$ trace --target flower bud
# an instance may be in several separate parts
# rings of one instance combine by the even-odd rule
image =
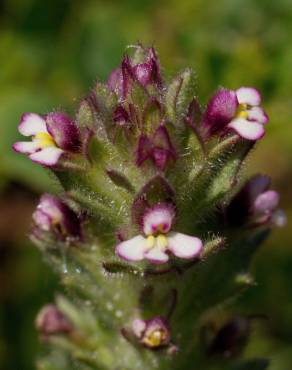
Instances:
[[[62,239],[68,237],[81,238],[81,228],[80,221],[77,216],[62,200],[55,196],[48,194],[44,194],[41,198],[36,210],[33,214],[33,219],[36,226],[39,230],[47,232],[51,232]]]
[[[46,340],[52,335],[62,334],[66,334],[70,333],[73,329],[72,325],[64,314],[53,304],[48,304],[41,309],[37,316],[35,323],[37,329],[40,333],[42,338]]]

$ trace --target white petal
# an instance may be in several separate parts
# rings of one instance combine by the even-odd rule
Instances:
[[[13,149],[17,152],[28,154],[31,154],[40,149],[39,145],[37,142],[33,142],[29,141],[27,142],[17,142],[13,145]]]
[[[24,113],[22,117],[18,129],[21,134],[25,136],[32,136],[38,133],[39,132],[45,132],[47,133],[46,123],[44,119],[39,115],[34,113]]]
[[[255,121],[250,121],[240,118],[236,119],[235,119],[228,124],[228,127],[233,129],[243,138],[249,140],[258,140],[262,138],[263,137],[265,132],[264,127],[262,124]]]
[[[263,124],[266,124],[268,121],[269,120],[267,115],[263,109],[259,107],[254,107],[247,111],[248,115],[248,119],[252,121],[256,121]]]
[[[147,326],[145,321],[140,319],[135,319],[132,324],[132,328],[134,333],[138,338],[141,337]]]
[[[168,249],[176,256],[180,258],[184,258],[187,259],[196,257],[201,251],[203,246],[202,242],[199,238],[180,233],[173,232],[169,234],[167,238],[168,242]]]
[[[136,236],[131,239],[124,241],[117,245],[116,250],[117,255],[122,258],[129,261],[140,261],[144,259],[144,252],[146,244],[146,240],[143,236],[137,235],[139,236]]]
[[[43,165],[48,167],[56,165],[61,156],[64,152],[63,150],[55,147],[48,147],[29,155],[29,157],[32,161]]]
[[[239,104],[247,104],[251,106],[256,106],[260,104],[261,102],[261,96],[258,90],[254,88],[248,87],[242,87],[237,90],[236,89],[236,93]]]
[[[145,254],[145,258],[155,264],[159,264],[166,263],[169,259],[168,255],[159,248],[155,247],[151,249],[146,253]]]

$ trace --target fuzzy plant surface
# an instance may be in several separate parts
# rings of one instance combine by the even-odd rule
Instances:
[[[268,237],[271,227],[285,224],[285,214],[278,208],[279,194],[271,189],[270,179],[262,173],[244,181],[241,172],[246,159],[256,142],[264,136],[268,116],[261,106],[261,94],[253,87],[240,87],[236,90],[221,88],[211,97],[206,107],[202,107],[196,95],[194,72],[190,69],[183,70],[170,81],[164,81],[156,50],[138,45],[123,58],[120,66],[111,73],[107,83],[98,83],[81,102],[73,118],[58,110],[47,114],[24,113],[18,131],[32,140],[14,143],[14,150],[27,155],[32,161],[49,169],[61,185],[59,194],[43,194],[33,216],[31,237],[60,278],[64,291],[56,297],[56,301],[42,308],[36,319],[36,326],[44,345],[43,354],[37,360],[38,370],[152,370],[263,370],[269,367],[268,360],[260,358],[242,360],[241,355],[249,335],[252,315],[234,317],[219,325],[217,321],[218,312],[225,309],[254,282],[249,270],[250,261],[259,246]]]

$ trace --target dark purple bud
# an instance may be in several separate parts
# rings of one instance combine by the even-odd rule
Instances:
[[[142,135],[139,139],[138,146],[136,153],[136,162],[138,166],[141,166],[146,159],[151,159],[154,164],[158,169],[163,170],[165,169],[170,160],[176,160],[177,157],[176,152],[171,142],[170,137],[167,130],[162,124],[155,132],[151,139],[146,136]]]
[[[234,117],[236,113],[237,109],[239,105],[237,97],[236,92],[231,90],[225,89],[220,89],[210,100],[205,111],[203,115],[203,128],[205,133],[206,139],[218,133],[222,133],[225,129],[228,124]]]
[[[226,357],[233,356],[239,354],[247,342],[250,334],[250,319],[246,317],[236,317],[225,324],[217,333],[210,346],[208,350],[209,354],[213,355],[215,354],[222,355]]]
[[[77,216],[75,212],[68,207],[64,202],[57,197],[49,194],[44,194],[41,198],[36,210],[33,214],[33,219],[35,224],[37,228],[43,231],[48,231],[52,232],[57,236],[63,239],[67,237],[81,238],[81,228],[80,221]]]
[[[125,109],[125,108],[120,105],[118,105],[115,109],[113,113],[113,121],[120,126],[125,126],[129,124],[130,122],[130,118],[128,113]]]
[[[46,124],[48,132],[52,136],[58,147],[66,151],[79,152],[81,147],[80,134],[79,130],[73,121],[65,114],[61,112],[53,112],[46,115]]]
[[[52,304],[47,304],[49,305],[44,306],[38,314],[36,320],[35,324],[37,329],[40,333],[43,339],[46,340],[52,335],[65,334],[69,334],[73,329],[72,325],[67,318],[56,306]]]
[[[171,337],[170,336],[170,330],[168,325],[166,321],[160,317],[156,317],[150,320],[145,320],[137,319],[133,321],[132,328],[134,334],[139,340],[139,342],[149,349],[159,349],[167,346],[170,342]]]

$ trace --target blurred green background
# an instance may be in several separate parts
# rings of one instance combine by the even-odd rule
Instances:
[[[41,305],[51,300],[57,285],[56,279],[43,262],[39,254],[26,238],[32,211],[40,192],[52,189],[52,180],[46,171],[22,156],[12,152],[11,144],[18,139],[17,126],[21,114],[26,111],[44,113],[58,107],[72,113],[77,100],[85,94],[97,79],[105,80],[111,69],[117,66],[126,47],[139,41],[148,45],[153,43],[158,49],[165,74],[170,77],[181,68],[191,65],[197,73],[197,92],[204,104],[214,89],[221,85],[232,88],[244,85],[257,86],[263,93],[265,106],[271,118],[266,135],[249,161],[247,172],[268,173],[272,176],[274,187],[282,193],[282,206],[289,216],[292,212],[291,186],[292,178],[292,0],[204,0],[106,0],[100,1],[80,0],[0,0],[0,292],[0,368],[4,370],[31,370],[38,348],[37,337],[33,327],[34,316]],[[245,355],[269,356],[272,360],[271,370],[292,370],[292,249],[290,245],[292,234],[289,224],[285,229],[276,230],[256,257],[253,268],[258,284],[241,298],[233,312],[266,313],[270,319],[266,323],[255,328]]]

